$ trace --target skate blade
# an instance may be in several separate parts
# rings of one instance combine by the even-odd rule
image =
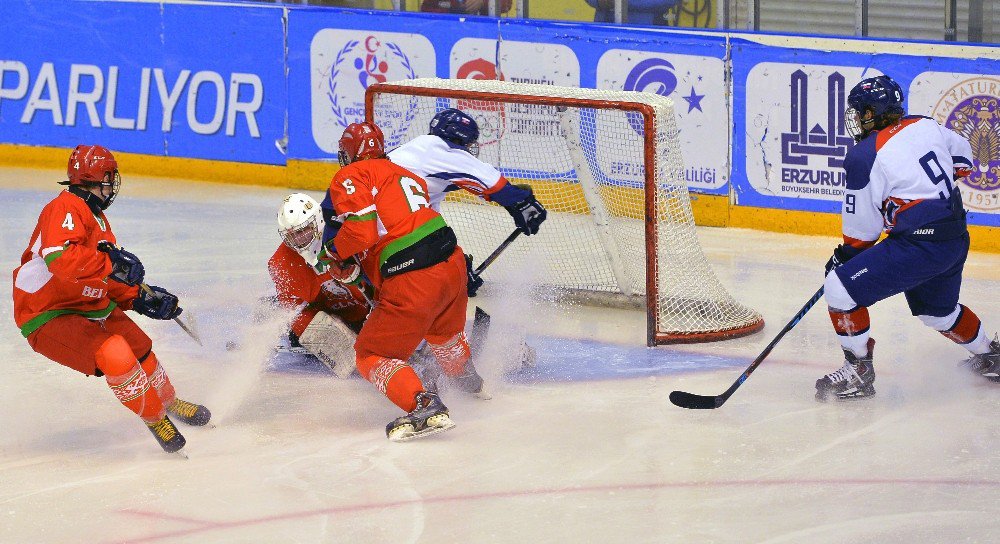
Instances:
[[[436,416],[431,420],[435,420],[433,424],[420,431],[413,431],[412,425],[405,425],[393,430],[388,437],[389,440],[395,442],[405,442],[434,435],[452,429],[455,425],[446,414],[442,416]]]
[[[486,389],[485,385],[477,392],[473,393],[474,397],[481,400],[492,400],[492,394]]]

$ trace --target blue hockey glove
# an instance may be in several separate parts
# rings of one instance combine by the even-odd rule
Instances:
[[[148,286],[149,292],[145,289],[141,289],[138,296],[133,302],[133,310],[152,319],[165,320],[176,318],[182,313],[182,309],[178,305],[178,297],[170,293],[166,290],[160,287],[154,286]]]
[[[517,185],[517,187],[527,191],[528,196],[522,200],[511,205],[505,207],[512,217],[516,225],[524,234],[529,235],[536,234],[539,230],[540,225],[544,222],[547,216],[547,211],[534,196],[531,187],[526,185]]]
[[[473,257],[470,253],[465,255],[466,260],[468,280],[467,285],[467,292],[469,297],[475,297],[478,290],[483,284],[484,280],[474,272],[473,265]]]
[[[848,245],[840,244],[835,249],[833,254],[826,264],[825,267],[825,275],[827,275],[834,269],[840,266],[863,251]]]
[[[134,286],[143,282],[144,278],[144,267],[136,255],[105,241],[98,243],[98,250],[107,253],[113,268],[109,278],[129,286]]]

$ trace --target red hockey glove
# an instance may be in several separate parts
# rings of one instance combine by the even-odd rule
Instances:
[[[346,261],[341,260],[331,242],[329,249],[325,245],[318,255],[318,261],[323,264],[329,267],[328,271],[332,279],[342,284],[349,285],[358,285],[361,280],[361,268],[353,256]]]

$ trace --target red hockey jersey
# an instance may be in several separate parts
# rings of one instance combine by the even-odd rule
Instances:
[[[95,319],[105,318],[118,305],[130,310],[132,300],[137,296],[139,288],[106,279],[113,269],[108,255],[97,250],[98,243],[102,241],[117,243],[109,222],[103,212],[96,216],[81,198],[67,191],[63,191],[43,208],[27,248],[22,255],[20,266],[13,271],[13,296],[15,321],[24,338],[56,316],[71,313]]]
[[[284,307],[297,307],[305,305],[294,318],[289,328],[300,337],[318,311],[323,311],[337,316],[349,323],[358,323],[366,318],[369,310],[367,301],[359,287],[342,285],[332,278],[329,272],[319,273],[296,252],[282,243],[268,262],[268,270],[277,290],[278,302]]]
[[[357,254],[365,272],[377,289],[381,284],[380,267],[390,256],[418,242],[428,235],[446,226],[442,216],[431,208],[426,183],[422,178],[386,159],[371,159],[356,162],[340,169],[332,180],[329,192],[337,216],[344,222],[334,240],[334,246],[343,261]]]

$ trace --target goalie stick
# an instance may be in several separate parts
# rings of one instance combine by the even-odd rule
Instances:
[[[809,311],[822,296],[825,288],[821,286],[818,291],[814,294],[791,320],[776,336],[757,357],[743,373],[724,393],[714,396],[707,396],[694,394],[682,391],[674,391],[670,393],[669,400],[676,406],[689,409],[713,409],[721,407],[728,399],[748,378],[770,353],[783,336],[793,328]]]

